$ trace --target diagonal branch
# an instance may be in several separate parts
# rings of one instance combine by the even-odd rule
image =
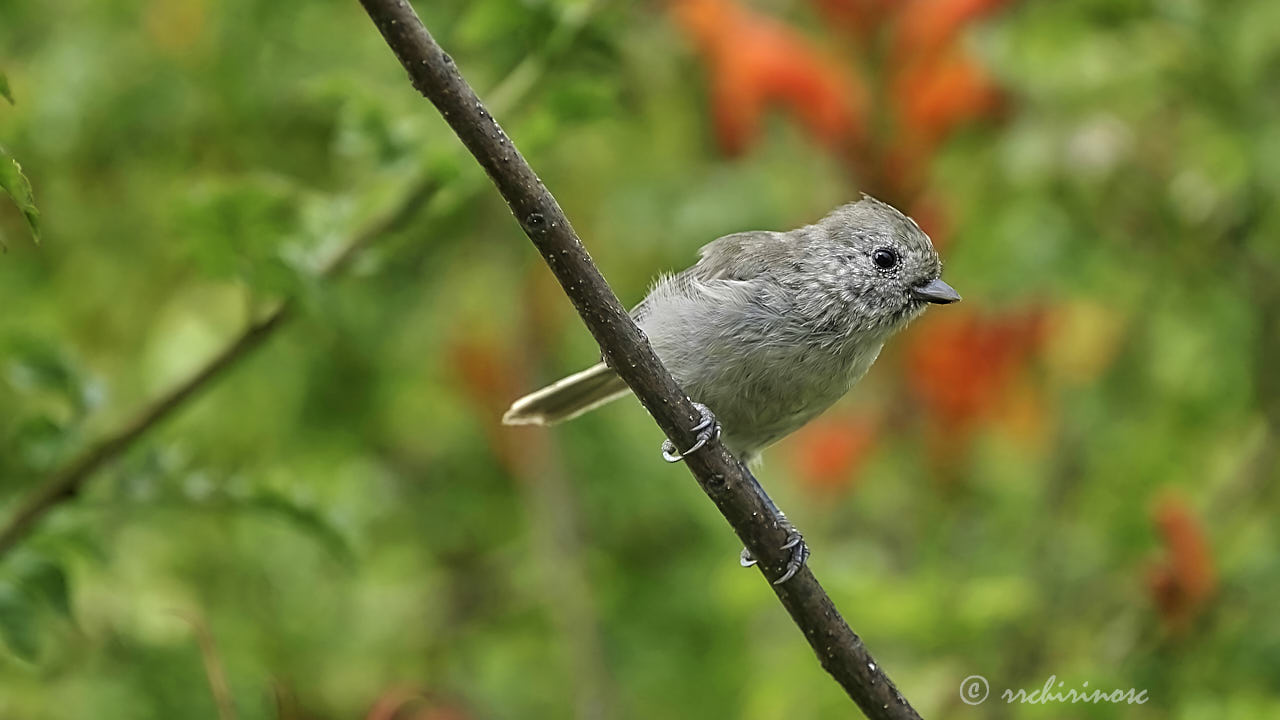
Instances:
[[[447,55],[433,39],[406,0],[360,0],[363,6],[406,70],[414,87],[432,102],[493,181],[522,228],[548,264],[604,353],[605,360],[618,372],[669,438],[681,449],[693,446],[699,413],[663,365],[597,269],[554,197],[550,194]],[[771,586],[818,656],[821,663],[869,718],[919,718],[845,622],[812,573],[806,567],[785,583]],[[709,496],[756,559],[766,578],[780,577],[787,562],[785,520],[754,477],[716,440],[688,456],[686,463],[704,492]]]

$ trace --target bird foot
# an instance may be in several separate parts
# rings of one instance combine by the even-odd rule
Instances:
[[[811,553],[801,534],[788,524],[787,541],[780,548],[784,550],[790,550],[790,557],[786,565],[784,574],[772,583],[775,585],[782,584],[793,577],[806,562]],[[754,566],[757,562],[746,547],[740,552],[740,566],[745,567]]]
[[[693,402],[694,406],[699,410],[701,421],[693,429],[697,434],[695,444],[684,452],[679,452],[670,439],[664,440],[662,447],[662,457],[669,463],[679,462],[692,453],[699,449],[711,440],[719,436],[720,432],[720,426],[715,417],[707,407],[701,403]]]

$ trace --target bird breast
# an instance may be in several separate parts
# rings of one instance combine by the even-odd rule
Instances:
[[[672,293],[657,287],[648,300],[641,324],[660,358],[692,398],[707,405],[720,420],[726,445],[737,454],[753,456],[768,445],[795,430],[832,405],[862,377],[879,354],[884,339],[878,333],[862,332],[838,318],[807,313],[775,288],[748,281],[714,281],[687,285]]]

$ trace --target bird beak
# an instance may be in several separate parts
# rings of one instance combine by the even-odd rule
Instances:
[[[915,298],[936,304],[948,304],[960,301],[961,297],[955,289],[940,279],[934,279],[926,283],[913,287],[911,292]]]

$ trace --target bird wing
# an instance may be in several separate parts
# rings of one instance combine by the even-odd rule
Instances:
[[[747,281],[755,279],[786,258],[793,250],[793,245],[787,233],[764,231],[748,231],[723,236],[702,247],[699,251],[700,259],[695,265],[678,273],[661,277],[655,282],[654,287],[664,286],[669,290],[679,291],[695,284],[704,284],[716,281]],[[631,316],[638,324],[646,317],[653,293],[652,288],[650,294],[632,309]]]
[[[726,279],[731,280],[750,280],[758,277],[794,251],[794,244],[789,233],[762,231],[750,231],[726,235],[702,247],[699,252],[701,260],[689,270],[700,280]]]

